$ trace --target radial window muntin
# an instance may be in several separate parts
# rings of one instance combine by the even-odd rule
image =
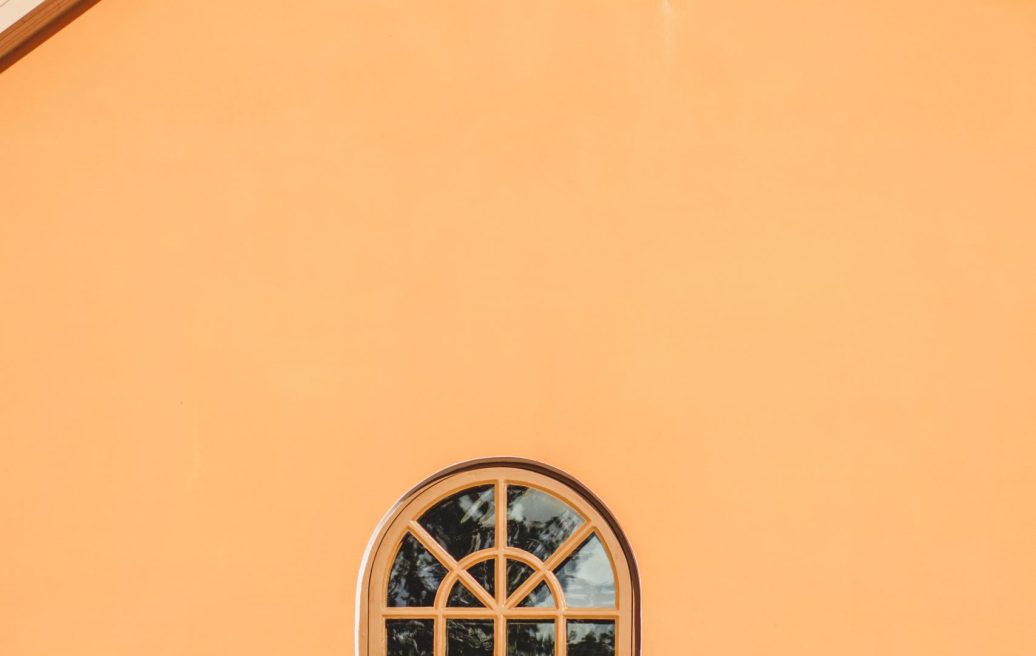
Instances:
[[[507,621],[540,620],[554,622],[555,656],[566,656],[567,621],[574,620],[601,620],[614,622],[615,656],[636,656],[638,640],[636,634],[636,575],[628,547],[616,523],[600,502],[574,480],[541,464],[510,460],[505,463],[480,461],[437,475],[408,494],[389,514],[369,548],[360,588],[357,654],[361,656],[387,656],[386,622],[396,620],[434,620],[434,656],[447,656],[447,620],[494,620],[494,656],[507,656]],[[582,519],[552,553],[542,560],[531,553],[508,545],[508,485],[534,489],[564,503]],[[423,516],[444,501],[468,488],[493,485],[493,538],[490,546],[455,558],[420,523]],[[404,536],[410,533],[447,570],[436,591],[433,606],[388,606],[389,575]],[[555,571],[593,536],[599,540],[610,561],[613,604],[589,608],[570,606]],[[506,559],[522,562],[534,571],[508,596]],[[484,560],[493,562],[495,594],[490,594],[467,570]],[[452,589],[459,580],[483,606],[448,606]],[[519,605],[543,582],[553,597],[550,607]]]

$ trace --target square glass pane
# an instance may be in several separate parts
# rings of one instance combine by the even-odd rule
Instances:
[[[570,620],[567,624],[567,634],[568,656],[615,656],[615,626],[614,621],[594,620]]]
[[[433,656],[434,636],[434,620],[387,620],[386,624],[387,634],[387,656]]]
[[[493,656],[494,650],[494,620],[447,620],[447,656]]]
[[[548,622],[538,621],[508,621],[507,628],[507,656],[553,656],[555,648],[555,625],[553,621]]]

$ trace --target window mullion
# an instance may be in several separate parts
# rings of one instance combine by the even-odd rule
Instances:
[[[434,630],[434,636],[435,640],[434,653],[437,656],[446,656],[447,650],[446,641],[447,643],[446,628],[446,619],[441,609],[436,614]]]
[[[458,563],[420,523],[415,520],[409,520],[408,527],[410,531],[427,550],[435,556],[446,569],[450,571],[454,571],[458,570]]]
[[[567,627],[565,614],[562,612],[558,614],[555,626],[555,652],[556,656],[567,656]]]
[[[505,480],[501,479],[497,481],[495,515],[496,519],[495,532],[495,548],[496,552],[495,563],[496,571],[495,592],[497,613],[495,624],[494,656],[506,656],[507,652],[506,637],[507,633],[506,620],[503,612],[507,596],[506,560],[504,556],[504,550],[507,544],[507,485]]]
[[[590,522],[585,522],[566,539],[544,562],[543,570],[552,571],[559,565],[581,545],[594,531],[594,525]]]

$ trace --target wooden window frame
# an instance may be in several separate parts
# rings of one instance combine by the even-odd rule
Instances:
[[[559,470],[537,462],[515,458],[475,460],[449,468],[424,481],[402,497],[382,521],[367,547],[358,588],[356,656],[385,656],[387,648],[386,619],[435,619],[434,653],[438,656],[446,655],[446,619],[494,619],[494,656],[506,656],[506,620],[542,620],[555,622],[555,656],[567,656],[567,620],[598,619],[615,621],[615,656],[640,656],[639,575],[629,542],[607,507],[581,483]],[[417,521],[424,512],[462,489],[489,484],[495,485],[495,536],[493,549],[480,551],[456,561]],[[544,562],[524,551],[506,545],[507,485],[518,485],[538,489],[562,500],[582,516],[583,522]],[[593,534],[597,535],[611,560],[615,582],[615,608],[568,608],[560,584],[553,570]],[[442,563],[448,572],[440,583],[432,607],[387,607],[388,576],[403,537],[409,532]],[[510,595],[506,591],[506,562],[507,558],[521,561],[533,568],[534,573]],[[495,559],[495,595],[491,596],[466,570],[477,562]],[[447,607],[447,601],[455,581],[462,580],[485,608]],[[556,608],[520,607],[516,605],[544,580],[556,599]]]
[[[0,73],[16,61],[36,47],[99,1],[100,0],[45,0],[0,33]]]

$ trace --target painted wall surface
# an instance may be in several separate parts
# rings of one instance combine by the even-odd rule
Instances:
[[[106,0],[0,76],[0,651],[6,655],[351,655],[354,587],[367,538],[398,495],[432,472],[461,459],[504,454],[540,459],[575,474],[607,501],[628,530],[643,569],[645,655],[1033,656],[1036,638],[1036,4],[1015,0],[719,1],[193,2]]]

